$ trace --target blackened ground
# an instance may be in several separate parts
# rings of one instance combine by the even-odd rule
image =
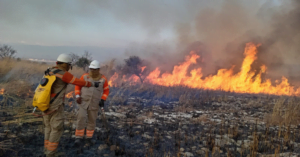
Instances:
[[[300,153],[300,142],[299,125],[281,126],[272,126],[268,125],[263,121],[266,114],[270,114],[272,111],[266,107],[248,106],[249,102],[253,101],[268,105],[273,103],[276,97],[272,98],[263,96],[259,97],[254,95],[239,95],[227,96],[221,99],[209,98],[200,95],[201,100],[197,99],[188,99],[192,102],[187,101],[188,105],[175,100],[170,102],[152,98],[148,99],[141,97],[124,96],[126,104],[111,104],[106,107],[106,119],[108,122],[108,129],[104,126],[100,115],[98,119],[94,137],[96,143],[91,146],[86,145],[85,141],[78,147],[74,146],[75,139],[76,117],[77,110],[75,104],[71,107],[65,106],[66,116],[64,124],[64,133],[60,141],[58,152],[58,156],[160,156],[206,156],[204,155],[234,156],[239,157],[254,154],[258,155],[263,154],[286,153],[295,154]],[[24,114],[27,117],[16,117],[20,113],[12,112],[0,112],[1,123],[0,126],[0,156],[42,156],[44,139],[42,118],[35,118],[30,115],[31,107],[25,109]]]

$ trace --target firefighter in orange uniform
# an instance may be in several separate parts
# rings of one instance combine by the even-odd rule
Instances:
[[[54,74],[57,78],[52,86],[51,93],[51,101],[53,98],[53,103],[50,103],[49,109],[44,112],[43,120],[45,126],[44,149],[44,153],[47,157],[50,156],[54,156],[56,152],[60,139],[63,133],[64,115],[64,101],[65,91],[68,84],[74,84],[74,85],[87,87],[96,86],[89,81],[81,80],[75,77],[70,73],[68,72],[71,67],[71,62],[72,60],[70,56],[66,54],[61,54],[57,59],[57,67],[50,68],[48,72]]]
[[[79,110],[77,120],[77,126],[75,134],[76,138],[75,142],[75,146],[81,145],[80,144],[84,136],[85,131],[86,132],[86,136],[87,144],[89,145],[94,144],[95,140],[94,142],[92,139],[96,125],[96,121],[98,114],[99,108],[99,106],[103,112],[104,103],[109,93],[109,89],[108,82],[106,77],[100,73],[100,65],[98,61],[94,60],[95,61],[92,61],[89,67],[90,71],[87,73],[81,76],[81,80],[89,81],[94,83],[97,82],[99,83],[99,87],[95,88],[89,88],[77,86],[75,86],[75,90],[76,100],[79,105]]]

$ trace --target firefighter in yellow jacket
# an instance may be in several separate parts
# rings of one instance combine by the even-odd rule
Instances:
[[[44,112],[43,120],[45,127],[44,148],[44,152],[46,156],[54,156],[58,146],[61,137],[63,133],[64,115],[64,103],[65,91],[68,84],[73,84],[78,86],[91,87],[98,86],[98,84],[93,84],[89,81],[81,80],[75,77],[70,73],[68,72],[71,67],[71,62],[72,60],[70,56],[66,54],[60,54],[57,59],[57,66],[49,69],[49,73],[54,74],[57,78],[53,84],[51,90],[51,100],[54,99],[54,101],[49,105],[49,109]]]
[[[90,70],[89,73],[82,75],[80,79],[83,80],[93,82],[99,82],[99,87],[87,88],[85,87],[75,86],[75,90],[76,100],[79,105],[79,110],[77,120],[77,126],[75,134],[76,138],[75,143],[78,146],[81,142],[84,136],[85,131],[86,132],[86,136],[87,144],[92,145],[90,144],[94,144],[94,140],[93,142],[92,139],[94,132],[96,124],[96,120],[98,115],[99,108],[100,106],[103,111],[104,104],[104,100],[105,101],[109,93],[109,89],[108,82],[106,77],[100,73],[100,65],[98,61],[94,60],[95,61],[92,61],[89,67]]]

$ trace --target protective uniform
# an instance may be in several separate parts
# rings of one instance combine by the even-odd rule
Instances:
[[[64,98],[66,87],[66,85],[70,83],[76,85],[80,86],[91,87],[92,86],[91,82],[81,80],[75,77],[70,73],[66,71],[61,71],[55,74],[54,74],[57,78],[55,82],[53,83],[51,91],[51,98],[54,98],[57,93],[59,93],[59,94],[55,100],[51,103],[49,108],[45,113],[45,114],[50,113],[50,114],[43,116],[44,123],[45,127],[44,147],[45,152],[44,153],[48,156],[53,156],[55,153],[59,143],[59,141],[63,133],[64,113]],[[59,68],[55,67],[54,67],[50,69],[50,73],[53,72]]]
[[[76,96],[82,95],[81,96],[82,100],[81,104],[77,104],[79,105],[79,110],[77,120],[77,126],[75,134],[76,138],[83,138],[84,136],[85,128],[86,126],[86,138],[92,138],[94,133],[95,126],[99,108],[99,103],[101,99],[106,100],[107,97],[109,93],[109,89],[108,82],[106,77],[100,74],[101,75],[99,81],[99,87],[93,87],[89,88],[77,86],[75,86],[75,92]],[[82,75],[80,79],[94,83],[95,82],[97,82],[91,78],[87,72],[86,74]]]

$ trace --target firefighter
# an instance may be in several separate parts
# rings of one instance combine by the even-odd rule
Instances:
[[[80,144],[84,136],[84,132],[86,132],[86,141],[88,145],[92,145],[96,142],[92,139],[94,132],[96,124],[96,120],[98,115],[99,106],[103,112],[104,103],[109,93],[109,89],[108,82],[106,77],[100,73],[100,66],[99,61],[95,60],[93,61],[92,61],[89,67],[89,73],[83,74],[80,79],[83,80],[93,82],[99,82],[99,87],[87,88],[85,87],[75,86],[75,90],[76,100],[79,105],[79,108],[77,120],[77,126],[75,134],[76,138],[75,142],[75,146],[81,145]]]
[[[97,84],[92,84],[91,82],[78,79],[68,72],[71,67],[71,62],[72,60],[70,56],[66,54],[60,54],[57,59],[56,66],[49,69],[50,73],[54,74],[57,78],[52,86],[51,93],[51,99],[55,100],[49,105],[49,109],[44,112],[43,120],[45,127],[44,148],[44,153],[47,157],[50,156],[54,156],[56,152],[60,139],[63,133],[64,115],[64,100],[65,92],[67,84],[73,84],[78,86],[91,87],[97,86]]]

